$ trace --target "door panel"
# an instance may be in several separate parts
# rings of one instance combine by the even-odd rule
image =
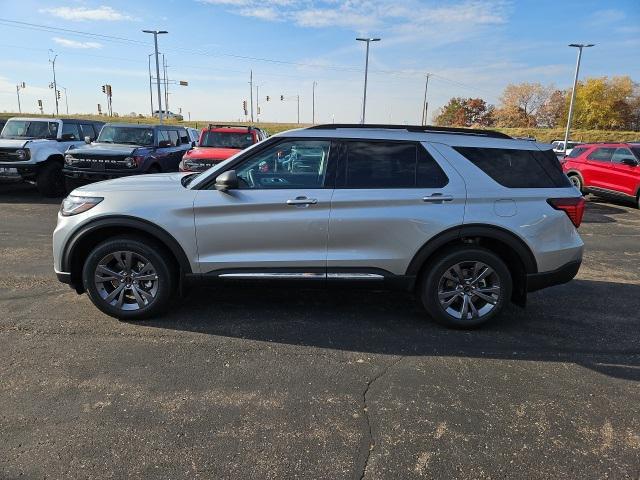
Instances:
[[[405,274],[411,258],[430,238],[448,228],[462,224],[466,198],[466,188],[463,180],[440,154],[429,146],[424,145],[429,155],[425,161],[434,162],[436,158],[448,180],[444,186],[405,188],[365,188],[367,180],[361,179],[354,182],[361,188],[346,188],[350,184],[338,181],[331,203],[331,211],[329,223],[329,240],[327,266],[329,273],[332,269],[349,268],[355,270],[381,269],[399,275]],[[347,145],[340,157],[339,173],[343,170],[349,154]],[[372,167],[379,169],[381,160],[372,158]],[[360,169],[359,174],[373,176],[364,169]]]
[[[226,193],[213,190],[201,190],[196,196],[194,207],[199,258],[202,273],[223,269],[249,268],[257,270],[273,268],[326,268],[328,221],[332,189],[296,189],[274,190],[234,190]]]
[[[584,173],[586,185],[591,186],[608,189],[611,189],[611,180],[612,170],[611,157],[616,148],[604,147],[598,147],[587,156],[585,163],[585,169]]]
[[[640,167],[628,165],[620,162],[624,158],[636,158],[628,148],[618,148],[614,153],[612,157],[612,183],[615,187],[611,186],[617,191],[629,196],[635,197],[638,186],[640,183]]]

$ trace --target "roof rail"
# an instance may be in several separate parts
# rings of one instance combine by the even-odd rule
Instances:
[[[307,127],[309,129],[341,129],[345,128],[354,129],[382,129],[405,130],[411,132],[427,132],[451,134],[461,134],[481,136],[496,138],[512,139],[512,137],[501,132],[490,130],[467,128],[450,127],[406,125],[376,124],[324,124]]]
[[[246,128],[250,131],[256,128],[254,126],[242,125],[224,125],[208,124],[208,129],[221,128]]]

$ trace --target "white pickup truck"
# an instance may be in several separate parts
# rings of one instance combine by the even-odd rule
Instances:
[[[64,164],[64,154],[66,150],[95,139],[104,123],[90,120],[76,119],[34,118],[13,117],[9,119],[4,126],[0,135],[0,179],[20,179],[35,183],[40,193],[49,197],[62,196],[65,192],[64,177],[62,173],[62,168]]]

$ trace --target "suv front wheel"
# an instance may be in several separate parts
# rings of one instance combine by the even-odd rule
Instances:
[[[94,248],[85,261],[82,276],[84,287],[93,303],[104,313],[122,320],[135,320],[154,316],[165,310],[173,292],[174,282],[171,268],[164,258],[161,247],[145,239],[126,236],[107,240]]]
[[[512,286],[512,277],[505,263],[491,251],[476,247],[466,247],[447,251],[432,261],[423,274],[420,290],[420,297],[424,307],[433,319],[446,326],[457,328],[471,328],[480,326],[499,314],[511,296]]]

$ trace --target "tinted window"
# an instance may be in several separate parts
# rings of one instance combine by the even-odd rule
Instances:
[[[6,124],[2,131],[2,137],[5,138],[21,137],[28,138],[43,138],[54,139],[57,137],[58,127],[58,122],[35,121],[9,120]]]
[[[636,158],[640,161],[640,147],[631,147],[632,152],[635,154]]]
[[[605,162],[609,162],[612,156],[616,149],[617,148],[596,148],[592,153],[588,155],[587,159],[589,160]]]
[[[206,147],[228,148],[239,149],[246,149],[254,143],[252,134],[249,132],[242,133],[221,131],[204,131],[199,145]]]
[[[346,163],[344,175],[343,188],[406,188],[427,187],[436,188],[444,186],[448,181],[444,173],[436,162],[422,147],[412,143],[390,142],[363,142],[355,141],[346,143]]]
[[[98,142],[137,145],[146,146],[153,145],[153,130],[146,128],[131,127],[111,125],[107,125],[102,128],[98,137]]]
[[[186,130],[179,130],[180,138],[180,142],[183,144],[187,144],[191,142],[189,136],[189,135]]]
[[[286,189],[309,188],[323,188],[330,152],[330,141],[303,140],[292,140],[279,143],[270,147],[251,156],[235,169],[240,181],[240,188],[249,189]]]
[[[615,163],[621,163],[622,158],[634,158],[634,156],[630,150],[626,148],[617,148],[612,156],[612,162]]]
[[[62,136],[65,136],[65,139],[75,140],[79,140],[81,137],[79,129],[79,125],[75,124],[64,123],[62,129]]]
[[[549,188],[566,187],[571,185],[562,168],[553,150],[538,151],[530,150],[465,147],[453,147],[457,152],[464,156],[494,180],[505,187],[514,188]]]
[[[585,147],[576,147],[566,156],[569,158],[575,158],[579,156],[587,150],[589,149]]]
[[[80,126],[82,138],[89,136],[91,141],[95,140],[96,136],[95,131],[92,124],[81,124]]]
[[[158,133],[158,145],[162,142],[169,141],[169,137],[167,131],[163,130],[158,130],[157,135]]]
[[[169,139],[170,141],[172,146],[176,146],[180,144],[179,135],[178,137],[178,132],[174,130],[170,130],[168,131]]]

